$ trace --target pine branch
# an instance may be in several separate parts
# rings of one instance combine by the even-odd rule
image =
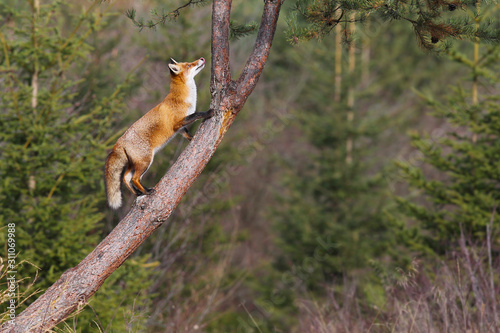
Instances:
[[[201,6],[206,5],[210,2],[207,0],[189,0],[188,2],[181,6],[169,12],[164,11],[160,14],[157,9],[152,9],[150,14],[155,18],[145,22],[143,18],[136,18],[136,9],[131,9],[127,10],[125,14],[137,27],[141,29],[147,28],[155,30],[158,25],[165,25],[169,21],[174,21],[181,15],[181,11],[191,6]]]
[[[402,0],[366,0],[362,1],[346,0],[329,1],[325,0],[297,0],[294,9],[294,15],[290,16],[288,23],[289,28],[287,32],[288,40],[293,43],[303,40],[318,39],[325,37],[331,33],[336,25],[344,25],[353,21],[347,18],[346,12],[356,12],[355,22],[365,22],[369,16],[387,21],[392,21],[396,20],[405,21],[411,24],[416,35],[417,40],[421,47],[431,50],[444,50],[450,45],[442,42],[437,49],[435,44],[447,40],[466,39],[473,40],[478,39],[482,42],[493,43],[500,43],[500,31],[491,19],[485,19],[484,13],[480,15],[476,11],[474,2],[462,0],[419,0],[410,2]],[[468,7],[473,14],[474,18],[460,16]],[[481,22],[479,29],[475,27],[476,22]],[[491,6],[493,12],[499,8]],[[345,27],[342,32],[345,33]]]
[[[255,32],[258,27],[257,23],[255,22],[251,22],[247,24],[239,24],[232,20],[230,21],[229,30],[229,35],[230,39],[237,39],[248,36],[249,35]]]

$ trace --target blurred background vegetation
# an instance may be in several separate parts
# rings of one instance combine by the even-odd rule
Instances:
[[[314,38],[296,28],[305,23],[291,2],[286,2],[268,62],[258,85],[210,163],[169,220],[112,276],[81,311],[58,326],[57,332],[309,332],[495,332],[500,330],[500,244],[498,211],[500,183],[499,47],[489,38],[449,42],[443,40],[421,41],[410,24],[373,15],[322,34],[323,22],[316,22]],[[168,58],[189,62],[203,55],[210,62],[211,6],[193,7],[154,29],[138,29],[125,13],[133,7],[137,18],[158,15],[165,4],[156,0],[108,2],[4,1],[0,5],[0,115],[0,225],[16,222],[20,312],[68,269],[78,264],[127,212],[134,198],[126,195],[127,204],[116,214],[105,206],[103,167],[107,153],[124,129],[164,98],[169,86]],[[232,18],[240,30],[231,41],[232,75],[237,76],[251,49],[255,36],[244,31],[260,20],[262,1],[250,0],[233,4]],[[179,136],[159,154],[143,182],[152,186],[163,176],[187,143]],[[485,2],[473,6],[455,8],[471,20],[484,17],[498,30],[499,6]],[[210,102],[208,67],[197,76],[199,110],[205,110]],[[436,43],[440,52],[429,52],[425,47]],[[6,305],[9,299],[3,292],[1,302]],[[5,244],[6,232],[1,232],[0,241]],[[435,3],[450,6],[454,1]]]

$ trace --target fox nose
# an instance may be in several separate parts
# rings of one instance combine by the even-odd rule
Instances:
[[[202,57],[199,59],[204,63],[205,63],[205,59]]]

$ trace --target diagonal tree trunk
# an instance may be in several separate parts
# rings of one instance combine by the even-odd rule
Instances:
[[[212,99],[211,108],[215,110],[215,115],[201,125],[192,141],[167,173],[156,186],[153,195],[139,197],[128,214],[102,242],[84,259],[75,267],[67,271],[41,296],[15,319],[15,327],[6,323],[0,328],[0,332],[44,332],[52,328],[80,307],[84,306],[110,275],[159,227],[166,221],[189,188],[197,178],[211,158],[234,119],[255,87],[268,57],[275,31],[279,14],[283,0],[265,0],[262,18],[254,48],[238,80],[232,80],[230,75],[229,52],[229,20],[232,0],[214,0],[212,19],[212,64],[211,87]]]

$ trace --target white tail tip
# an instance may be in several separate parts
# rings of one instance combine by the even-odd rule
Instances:
[[[112,196],[108,198],[108,204],[110,208],[115,210],[121,207],[122,205],[122,199],[121,194],[119,191],[115,191]]]

